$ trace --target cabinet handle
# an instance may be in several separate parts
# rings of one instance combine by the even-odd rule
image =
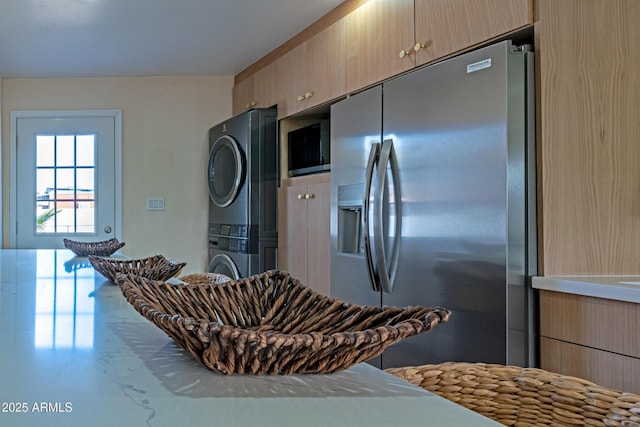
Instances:
[[[399,57],[402,58],[406,57],[411,55],[411,49],[408,50],[404,50],[404,49],[399,52]]]
[[[308,92],[307,92],[303,95],[298,96],[297,99],[299,101],[303,101],[313,96],[314,94],[314,92],[310,91]]]

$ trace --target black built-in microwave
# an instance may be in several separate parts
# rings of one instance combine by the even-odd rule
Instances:
[[[318,122],[290,132],[288,134],[288,174],[290,177],[326,171],[330,170],[330,137],[329,120],[320,120]]]

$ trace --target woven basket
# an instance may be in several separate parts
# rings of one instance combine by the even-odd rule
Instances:
[[[195,273],[179,277],[178,279],[186,283],[191,284],[216,284],[223,283],[233,280],[228,276],[217,273]]]
[[[450,312],[443,308],[409,307],[404,309],[372,307],[353,305],[316,293],[285,272],[269,271],[249,278],[215,284],[174,285],[131,275],[118,275],[116,281],[126,298],[136,310],[163,330],[181,347],[186,350],[199,362],[215,372],[226,374],[258,374],[329,373],[342,370],[377,356],[388,346],[404,338],[430,330],[438,324],[448,320]]]
[[[94,256],[89,256],[89,260],[96,271],[103,275],[106,278],[115,283],[116,274],[127,274],[143,276],[153,280],[159,280],[163,281],[178,275],[186,264],[185,262],[177,262],[173,260],[168,260],[162,255],[156,255],[148,258],[127,260],[128,259],[118,259]]]
[[[611,426],[640,427],[640,396],[606,388],[580,378],[565,376],[540,369],[478,363],[463,363],[447,362],[440,364],[386,369],[386,371],[507,426]]]
[[[124,242],[120,242],[115,237],[109,240],[98,242],[80,242],[71,240],[64,238],[63,240],[64,246],[78,256],[85,257],[90,255],[103,256],[110,256],[126,244]]]

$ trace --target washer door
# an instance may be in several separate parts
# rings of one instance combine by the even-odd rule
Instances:
[[[209,265],[208,272],[222,274],[232,278],[233,280],[237,280],[241,278],[238,268],[232,259],[228,255],[224,254],[217,254],[211,261]]]
[[[215,204],[220,207],[227,207],[234,201],[241,187],[242,187],[245,174],[245,163],[243,154],[238,144],[232,137],[226,135],[217,139],[212,146],[210,152],[208,170],[208,182],[210,197]]]

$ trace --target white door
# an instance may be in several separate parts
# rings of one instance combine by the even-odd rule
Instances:
[[[12,191],[12,222],[14,240],[10,246],[17,248],[63,248],[63,238],[80,241],[101,241],[120,236],[120,192],[118,187],[120,168],[120,111],[96,112],[12,112],[12,133],[15,126],[15,188],[15,195]]]

